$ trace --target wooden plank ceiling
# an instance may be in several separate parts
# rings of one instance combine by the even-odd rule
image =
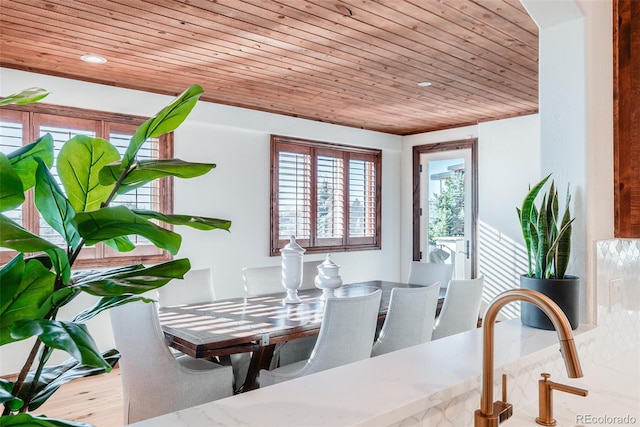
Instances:
[[[0,66],[158,93],[176,95],[194,82],[206,89],[201,100],[401,135],[430,131],[538,112],[538,29],[518,0],[130,0],[0,0]],[[109,61],[101,65],[83,63],[79,56],[89,53],[101,55]],[[432,86],[420,87],[417,83],[428,81]]]

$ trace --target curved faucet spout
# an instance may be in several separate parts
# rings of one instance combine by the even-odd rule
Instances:
[[[561,353],[564,359],[569,378],[582,377],[582,372],[573,338],[571,326],[564,313],[550,298],[536,291],[525,289],[512,289],[499,294],[490,304],[486,310],[483,322],[483,355],[481,400],[480,409],[475,412],[475,426],[497,426],[499,422],[498,415],[494,413],[493,400],[494,337],[495,320],[499,312],[506,304],[516,301],[522,301],[534,304],[544,312],[550,319],[558,335]]]

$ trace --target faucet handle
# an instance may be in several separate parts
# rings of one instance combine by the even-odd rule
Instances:
[[[502,391],[501,395],[502,399],[501,401],[497,401],[493,403],[494,413],[499,413],[499,422],[501,423],[513,415],[513,405],[507,402],[507,375],[503,373],[502,378]]]
[[[553,417],[552,390],[557,390],[581,396],[588,396],[588,390],[554,382],[549,380],[551,374],[545,373],[540,373],[543,379],[539,380],[539,415],[536,419],[536,423],[546,426],[556,426],[556,421]]]

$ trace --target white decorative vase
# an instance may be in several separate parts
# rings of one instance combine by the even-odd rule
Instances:
[[[317,266],[318,274],[315,278],[314,283],[317,288],[322,289],[323,293],[320,298],[320,300],[324,301],[329,298],[335,297],[334,291],[342,285],[342,280],[339,274],[339,266],[332,262],[331,259],[330,254],[327,254],[324,262]]]
[[[302,302],[298,295],[298,290],[302,284],[303,270],[303,255],[306,250],[296,243],[295,236],[292,235],[288,244],[280,250],[282,260],[281,264],[282,276],[282,283],[287,293],[287,297],[282,301],[286,304],[294,304]]]

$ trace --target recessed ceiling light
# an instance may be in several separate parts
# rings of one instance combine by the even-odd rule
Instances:
[[[418,82],[417,85],[421,87],[427,87],[432,85],[432,83],[427,81],[422,81],[424,82]]]
[[[103,57],[96,55],[92,54],[89,54],[81,56],[81,59],[86,62],[94,64],[102,64],[107,62],[107,59]]]

